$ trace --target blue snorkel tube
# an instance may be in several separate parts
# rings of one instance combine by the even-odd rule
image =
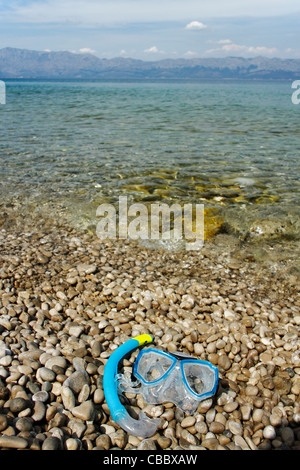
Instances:
[[[130,434],[138,437],[142,437],[146,438],[152,436],[156,431],[160,420],[149,418],[142,412],[140,412],[138,421],[131,417],[124,406],[121,403],[118,395],[117,386],[117,381],[116,377],[118,372],[118,365],[122,358],[131,351],[142,345],[150,343],[153,341],[152,337],[146,333],[129,340],[115,350],[109,358],[105,366],[103,381],[103,386],[105,398],[111,414],[112,419],[121,427]]]

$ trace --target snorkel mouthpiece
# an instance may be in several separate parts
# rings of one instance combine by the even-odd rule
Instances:
[[[125,408],[121,403],[118,395],[117,384],[117,375],[118,365],[122,358],[131,351],[138,347],[152,342],[153,338],[149,334],[144,334],[129,340],[114,351],[107,361],[104,372],[103,385],[105,398],[111,414],[112,419],[127,432],[138,437],[142,437],[146,438],[151,436],[155,433],[160,422],[160,419],[149,418],[142,412],[140,412],[138,421],[131,417]]]

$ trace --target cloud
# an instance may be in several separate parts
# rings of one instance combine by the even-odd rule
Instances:
[[[200,30],[208,28],[206,27],[208,26],[203,23],[198,21],[192,21],[186,25],[185,29],[190,30]]]
[[[197,53],[193,51],[188,50],[184,55],[184,56],[189,57],[193,57],[197,55]]]
[[[144,50],[145,53],[163,54],[165,52],[160,50],[155,46],[153,46],[149,48]]]
[[[88,48],[81,48],[80,50],[79,48],[79,53],[88,54],[94,54],[96,51],[92,49]]]
[[[221,45],[221,47],[217,47],[206,51],[206,54],[211,54],[220,53],[231,54],[238,53],[244,55],[272,55],[276,54],[279,50],[275,47],[257,46],[250,46],[239,44],[234,43],[228,39],[216,41],[217,44]]]
[[[229,39],[225,39],[217,41],[218,44],[230,44],[232,41]]]

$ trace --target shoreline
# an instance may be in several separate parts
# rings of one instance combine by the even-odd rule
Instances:
[[[0,280],[1,301],[0,318],[0,442],[1,448],[54,449],[191,450],[214,449],[300,449],[300,366],[299,343],[300,304],[298,271],[287,265],[285,251],[293,253],[287,242],[276,260],[259,262],[260,257],[274,253],[274,245],[253,257],[247,245],[226,234],[219,234],[198,252],[180,252],[156,251],[128,241],[100,241],[92,233],[84,233],[53,220],[7,219],[0,228],[1,259]],[[162,346],[171,351],[181,351],[211,362],[219,368],[220,386],[215,398],[200,403],[198,410],[193,416],[186,416],[169,403],[150,407],[138,396],[129,396],[130,409],[137,414],[142,409],[151,416],[161,417],[163,423],[154,437],[144,440],[130,436],[112,422],[103,396],[102,381],[105,362],[115,348],[131,337],[148,332],[154,337],[153,346]],[[66,393],[64,381],[76,371],[83,369],[81,386],[76,384]],[[44,402],[32,398],[40,391],[46,392]],[[123,364],[128,368],[134,360],[134,355]]]

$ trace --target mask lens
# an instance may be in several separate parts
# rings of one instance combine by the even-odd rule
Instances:
[[[136,372],[145,382],[149,383],[154,382],[161,379],[170,369],[174,362],[173,359],[158,352],[152,351],[144,351],[139,360]]]
[[[212,391],[214,387],[216,378],[214,371],[208,365],[202,364],[195,362],[184,362],[183,367],[184,375],[188,386],[192,392],[199,396],[208,393]]]

